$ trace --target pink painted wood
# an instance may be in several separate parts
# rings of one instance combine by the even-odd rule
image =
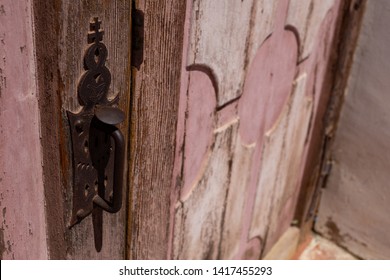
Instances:
[[[42,160],[39,129],[39,117],[35,69],[31,1],[23,1],[3,0],[0,6],[0,203],[1,207],[0,254],[0,259],[48,259],[48,253],[46,239],[46,228],[42,174]]]
[[[270,2],[253,1],[250,15],[254,23],[251,27],[243,26],[241,36],[247,30],[247,53],[240,58],[235,51],[240,41],[238,37],[234,40],[234,34],[223,32],[226,22],[209,16],[214,6],[197,1],[187,1],[187,16],[185,34],[179,119],[177,134],[176,159],[172,190],[170,258],[190,258],[255,259],[266,253],[289,226],[295,208],[304,159],[307,140],[311,137],[310,120],[317,113],[335,24],[340,0],[330,0],[325,3],[314,3],[313,10],[318,17],[310,18],[311,25],[302,24],[311,16],[300,11],[300,7],[310,6],[311,1],[278,0],[267,6]],[[224,42],[223,36],[229,36],[229,43],[218,49],[220,53],[208,50],[219,45],[213,41]],[[248,3],[233,13],[247,13]],[[257,31],[257,26],[267,26],[267,34]],[[258,16],[262,7],[269,13],[263,17]],[[271,19],[268,26],[262,22],[265,18]],[[229,52],[235,53],[231,62]],[[244,67],[240,59],[248,62]],[[218,64],[222,56],[226,60]],[[221,8],[230,9],[221,4]],[[222,65],[230,68],[226,71]],[[232,71],[238,74],[232,77]],[[229,86],[223,82],[229,80]]]

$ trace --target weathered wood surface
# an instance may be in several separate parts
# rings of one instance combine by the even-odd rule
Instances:
[[[175,165],[172,188],[171,216],[175,226],[171,228],[171,248],[172,258],[254,258],[259,258],[266,253],[289,226],[292,220],[296,203],[307,141],[312,129],[309,125],[318,105],[322,91],[322,83],[328,66],[329,52],[340,2],[336,0],[320,5],[313,1],[291,2],[287,0],[272,1],[246,1],[238,3],[231,1],[200,1],[187,1],[187,16],[184,43],[184,50]],[[310,13],[304,17],[298,14],[299,5],[314,6],[315,16]],[[221,137],[232,144],[220,146]],[[194,121],[193,116],[198,116],[204,126]],[[211,139],[214,132],[226,132]],[[231,130],[232,125],[239,127]]]
[[[219,106],[241,95],[245,76],[245,72],[249,57],[253,56],[259,46],[263,41],[272,31],[275,7],[278,1],[268,1],[264,0],[256,1],[251,0],[247,1],[226,1],[222,0],[212,1],[197,0],[193,2],[191,17],[188,58],[188,65],[196,64],[209,66],[212,71],[218,84],[217,101]],[[225,56],[229,52],[229,59]]]
[[[304,66],[308,69],[314,69],[315,73],[315,79],[309,80],[310,87],[317,92],[322,93],[314,96],[314,113],[312,118],[310,135],[308,138],[308,147],[305,153],[305,163],[302,172],[302,178],[301,187],[294,219],[298,222],[301,229],[301,239],[306,240],[311,234],[319,196],[319,191],[326,180],[328,171],[327,157],[328,147],[333,137],[343,98],[344,89],[347,85],[356,44],[360,29],[362,16],[364,13],[365,0],[340,1],[340,8],[335,31],[328,26],[332,21],[334,10],[331,10],[328,14],[320,29],[319,33],[324,36],[322,40],[317,41],[317,46],[314,47],[317,58]],[[328,42],[333,35],[335,38],[331,44],[321,42]],[[326,53],[330,53],[329,59],[324,63],[326,59]],[[326,71],[327,67],[331,67],[332,71]],[[314,67],[309,65],[314,63]]]
[[[125,122],[120,125],[122,132],[127,140],[128,131],[130,92],[130,2],[122,0],[110,1],[44,1],[36,0],[34,4],[37,68],[37,82],[39,89],[39,95],[41,118],[41,130],[43,153],[44,181],[47,215],[49,251],[49,258],[88,259],[121,259],[125,257],[126,207],[125,200],[123,209],[117,214],[103,213],[103,247],[100,253],[96,252],[94,244],[94,236],[91,215],[72,228],[68,228],[70,222],[73,196],[72,191],[72,163],[68,121],[65,111],[79,112],[80,108],[77,96],[77,87],[79,79],[83,71],[83,55],[88,44],[87,37],[90,19],[97,16],[102,22],[102,27],[105,32],[103,40],[108,50],[108,58],[106,64],[112,75],[112,79],[109,91],[109,99],[119,94],[120,98],[119,107],[126,112],[127,117]]]
[[[170,231],[170,215],[172,175],[175,158],[175,139],[179,100],[181,59],[183,44],[183,34],[185,14],[185,1],[149,1],[143,0],[138,2],[138,8],[145,13],[145,37],[144,54],[145,60],[135,78],[132,99],[132,122],[131,126],[132,142],[131,149],[130,184],[132,191],[131,211],[129,216],[128,229],[129,233],[128,242],[129,258],[136,259],[166,259],[168,251]]]
[[[389,167],[390,157],[388,152],[389,148],[390,115],[388,105],[390,101],[389,94],[390,84],[389,77],[390,71],[388,62],[390,37],[388,33],[390,2],[383,1],[367,1],[365,13],[349,80],[335,138],[330,150],[330,154],[333,165],[326,185],[322,192],[316,230],[356,255],[367,259],[390,259],[390,229],[389,206],[390,195],[389,182]]]
[[[286,24],[294,27],[299,35],[300,44],[299,57],[300,61],[308,57],[315,50],[316,38],[320,32],[320,26],[322,25],[323,21],[330,9],[334,6],[335,2],[334,0],[324,0],[320,1],[312,0],[290,0],[288,14]]]
[[[308,131],[310,118],[312,111],[312,97],[307,97],[305,92],[306,86],[307,75],[303,74],[294,82],[293,91],[289,99],[288,104],[276,125],[266,133],[266,140],[263,147],[263,157],[260,174],[260,178],[251,225],[250,236],[265,236],[267,233],[267,246],[265,252],[272,246],[283,233],[286,228],[285,221],[291,221],[294,213],[294,203],[297,194],[296,187],[300,178],[300,168],[302,160],[304,145]]]
[[[32,1],[19,1],[5,0],[0,2],[0,206],[1,210],[0,221],[0,259],[46,259],[48,255],[44,202],[42,160],[39,129],[38,91],[36,81],[36,66],[34,56],[32,6]]]

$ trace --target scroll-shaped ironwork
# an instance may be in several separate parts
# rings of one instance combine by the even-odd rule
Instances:
[[[112,105],[118,105],[119,97],[115,97],[112,101],[108,100],[108,92],[111,81],[111,75],[109,70],[105,65],[108,54],[107,48],[102,41],[104,32],[101,28],[101,21],[96,17],[90,23],[90,30],[88,34],[88,47],[85,52],[84,59],[84,65],[85,71],[80,78],[77,91],[79,102],[82,106],[82,110],[78,113],[67,112],[71,133],[73,156],[73,203],[70,227],[80,222],[86,217],[92,213],[95,239],[95,247],[99,252],[102,246],[102,210],[117,212],[121,208],[124,155],[124,143],[122,135],[115,125],[124,120],[124,113]]]

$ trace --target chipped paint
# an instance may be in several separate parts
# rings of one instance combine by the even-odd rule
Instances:
[[[338,6],[338,0],[330,0],[322,4],[311,1],[305,1],[311,9],[304,17],[297,13],[302,2],[284,0],[274,1],[252,1],[230,4],[198,0],[188,2],[186,29],[187,36],[184,42],[183,66],[174,181],[172,192],[172,205],[176,205],[172,232],[172,250],[174,258],[259,258],[283,233],[292,221],[306,148],[310,134],[310,123],[316,112],[328,55],[325,44],[330,44],[332,32],[318,32],[320,28],[334,29],[334,21],[326,19],[329,9]],[[186,119],[192,114],[208,119],[207,125],[197,127]],[[213,75],[208,80],[199,75],[194,75],[192,65],[200,65]],[[202,144],[201,154],[192,145],[186,146],[189,136],[191,141],[203,143],[214,131],[215,139],[209,138],[208,145]],[[233,26],[241,30],[233,32],[225,18],[246,18]],[[216,145],[224,137],[231,138],[234,147]],[[299,57],[304,52],[313,55],[301,63]],[[191,106],[195,99],[189,98],[189,93],[201,99],[196,106]],[[239,128],[228,135],[221,136],[237,124]],[[323,65],[318,72],[313,70],[319,60]],[[192,161],[196,163],[191,170],[183,171]],[[194,158],[192,154],[203,155],[203,161]],[[297,26],[286,22],[286,18],[293,19]],[[191,136],[186,132],[196,128],[197,132]],[[206,98],[203,85],[208,85]],[[190,188],[186,187],[188,180],[192,183]],[[337,12],[328,17],[333,19]],[[195,114],[190,110],[200,110]],[[216,106],[213,102],[216,94]],[[272,178],[266,174],[274,174]]]

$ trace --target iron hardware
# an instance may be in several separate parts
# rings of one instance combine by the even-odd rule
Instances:
[[[144,42],[144,14],[142,11],[135,8],[135,2],[133,2],[132,15],[132,41],[131,60],[131,64],[138,70],[140,70],[140,67],[143,62]]]
[[[122,203],[125,144],[124,138],[121,132],[116,126],[124,120],[125,114],[117,107],[120,96],[116,96],[113,100],[109,100],[107,96],[111,80],[111,75],[109,70],[105,65],[108,54],[106,46],[102,43],[104,32],[100,27],[101,21],[94,17],[90,24],[90,31],[88,35],[88,45],[84,57],[84,67],[86,71],[82,74],[78,86],[78,99],[83,109],[78,113],[67,112],[69,122],[73,156],[73,198],[72,215],[70,223],[71,228],[92,213],[95,239],[95,249],[100,252],[102,245],[102,236],[103,210],[112,213],[116,213],[121,209]]]

